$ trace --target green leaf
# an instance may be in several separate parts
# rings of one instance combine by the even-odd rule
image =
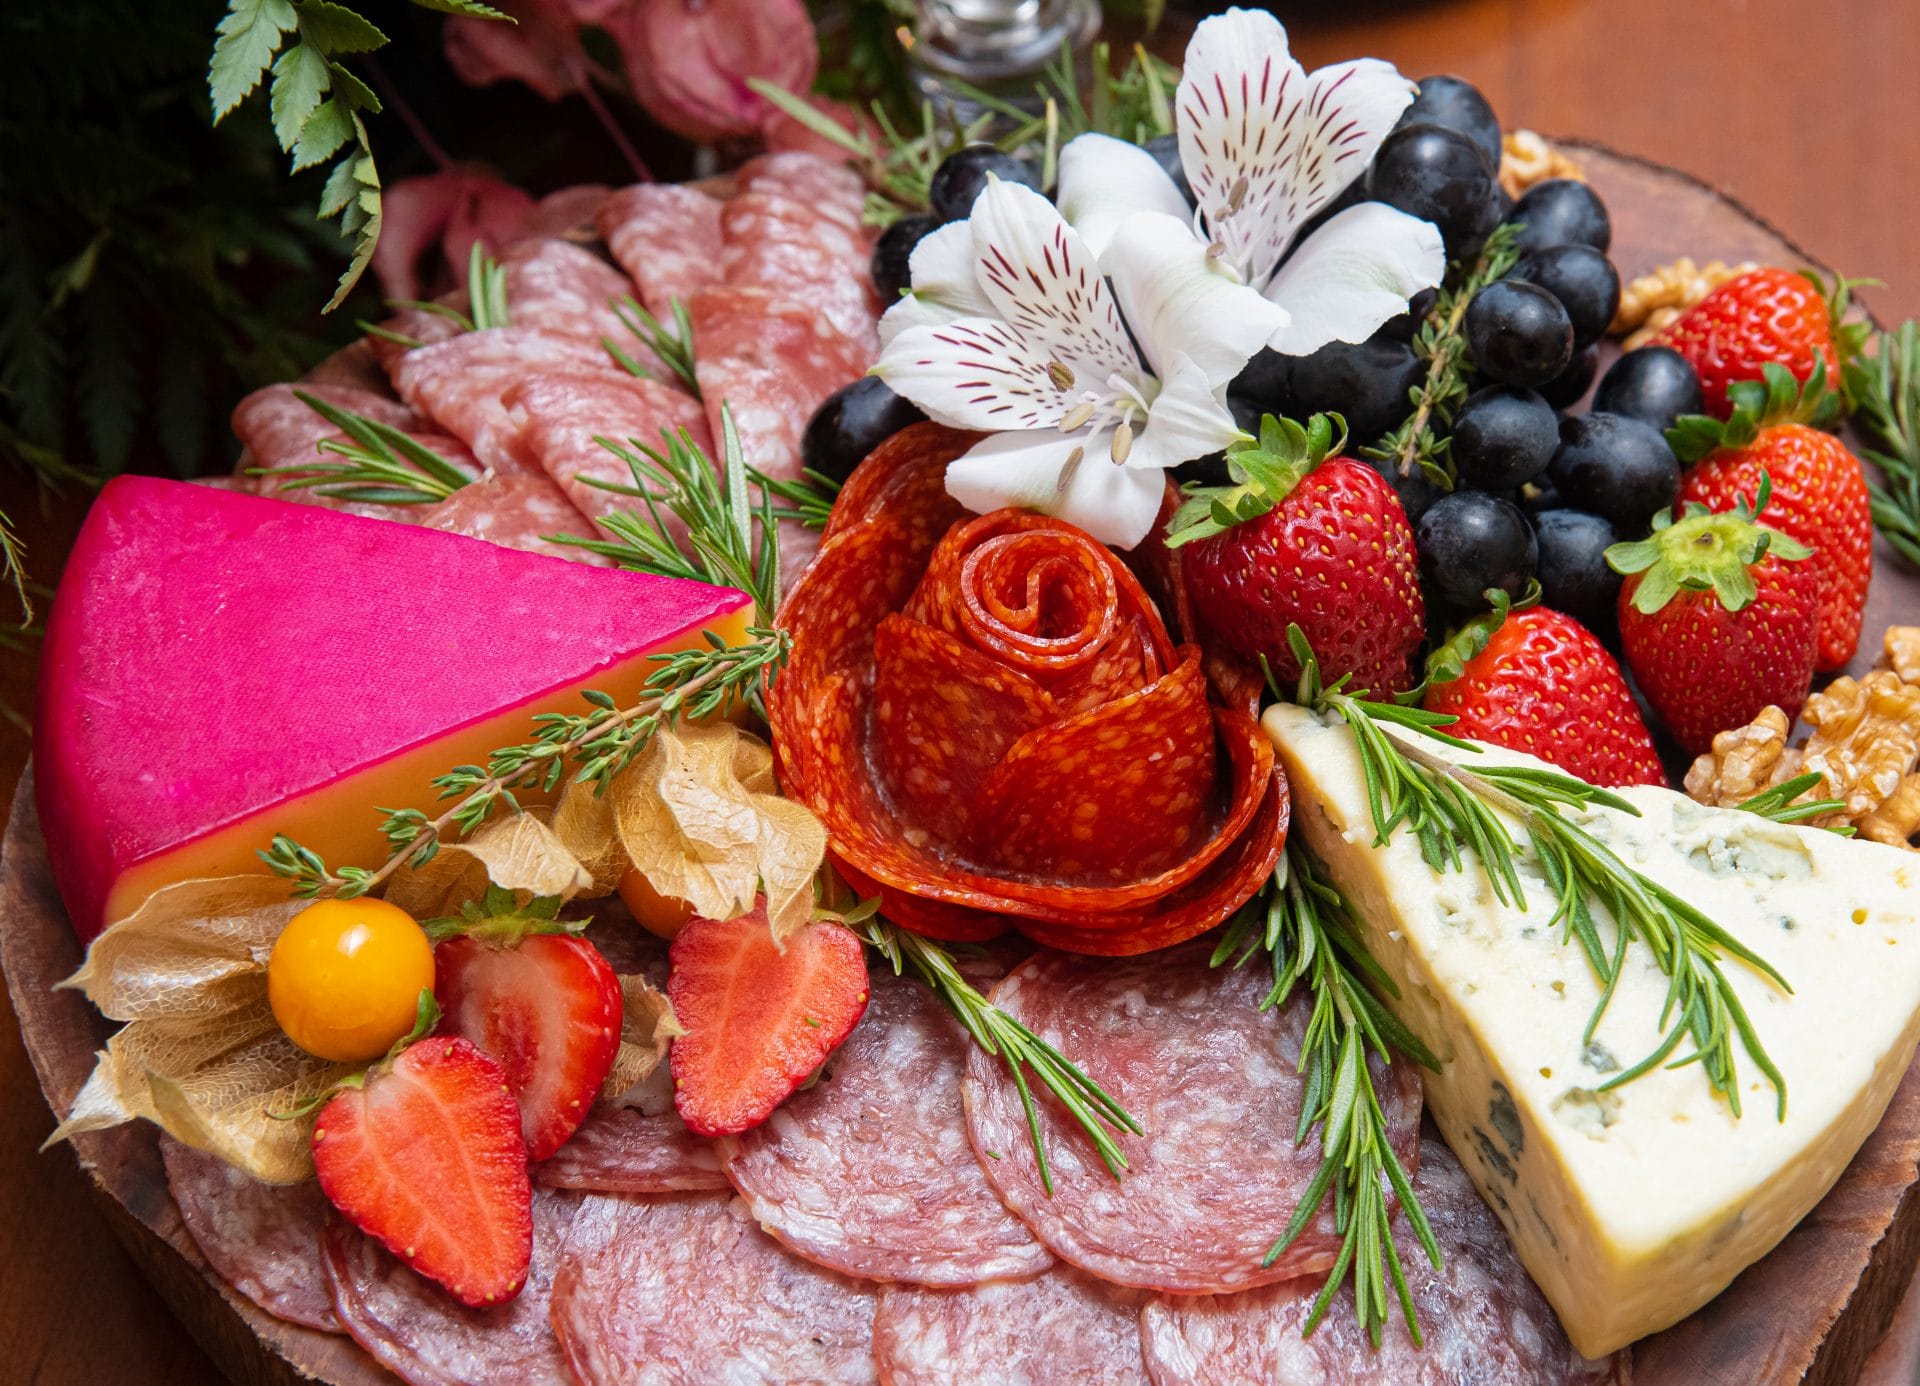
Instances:
[[[288,0],[229,0],[228,11],[217,26],[217,37],[210,63],[208,80],[214,121],[218,123],[255,89],[279,48],[284,34],[297,26],[296,12]]]
[[[383,47],[389,40],[384,33],[356,12],[327,0],[301,0],[299,18],[301,32],[330,55],[370,52]]]
[[[518,23],[514,17],[476,0],[412,0],[417,7],[432,11],[459,16],[500,20],[510,23]]]
[[[359,190],[357,175],[363,157],[357,151],[339,162],[329,175],[322,191],[317,214],[323,219],[330,219],[339,215],[354,201]]]
[[[285,50],[274,64],[270,103],[274,131],[283,151],[294,149],[309,118],[314,114],[329,86],[329,66],[321,51],[308,43],[298,43]]]
[[[329,62],[328,67],[336,97],[352,110],[378,114],[383,108],[378,96],[358,77],[342,65]]]
[[[328,159],[355,137],[355,117],[345,105],[334,99],[327,99],[315,108],[303,126],[291,152],[293,156],[292,170],[296,172],[312,167]]]

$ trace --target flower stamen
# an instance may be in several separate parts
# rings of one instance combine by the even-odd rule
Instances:
[[[1094,416],[1096,405],[1093,400],[1085,400],[1068,411],[1060,420],[1059,427],[1063,433],[1073,433],[1088,424]]]
[[[1049,363],[1047,367],[1047,373],[1050,381],[1056,389],[1063,392],[1072,388],[1075,382],[1074,372],[1063,363],[1056,360]]]
[[[1111,460],[1116,466],[1125,465],[1132,448],[1134,436],[1130,423],[1122,420],[1113,435],[1111,446]]]
[[[1063,467],[1056,485],[1056,494],[1065,494],[1080,464],[1084,459],[1086,449],[1082,446],[1077,446],[1069,455]]]

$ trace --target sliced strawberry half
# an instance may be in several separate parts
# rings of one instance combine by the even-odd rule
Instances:
[[[325,1103],[316,1120],[311,1142],[319,1185],[327,1197],[356,1227],[381,1241],[410,1268],[442,1285],[466,1305],[485,1306],[511,1300],[525,1284],[532,1250],[531,1189],[518,1112],[499,1064],[463,1038],[431,1035],[369,1071],[360,1086],[343,1089]]]
[[[586,1116],[617,1055],[624,1013],[617,975],[595,947],[580,938],[556,934],[532,934],[508,944],[471,936],[441,942],[435,953],[437,997],[443,1011],[441,1031],[465,1037],[502,1064],[508,1087],[518,1101],[528,1157],[535,1162],[549,1157],[567,1141]]]
[[[670,1060],[678,1112],[688,1129],[706,1136],[736,1134],[758,1125],[834,1051],[857,1024],[868,1002],[869,985],[863,945],[849,929],[832,922],[810,924],[785,940],[784,951],[772,941],[763,901],[753,913],[728,921],[693,917],[673,940],[668,996],[685,1034],[673,1039]]]

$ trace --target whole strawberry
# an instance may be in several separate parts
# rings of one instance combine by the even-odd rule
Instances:
[[[1727,388],[1737,381],[1760,379],[1763,365],[1774,363],[1788,369],[1797,381],[1809,380],[1818,362],[1830,379],[1838,379],[1839,361],[1834,326],[1845,306],[1846,284],[1842,281],[1831,304],[1821,285],[1807,274],[1771,267],[1753,270],[1725,282],[1651,340],[1681,352],[1698,372],[1708,415],[1725,419],[1731,410]]]
[[[1505,614],[1501,591],[1494,615],[1469,624],[1430,665],[1433,679],[1423,699],[1426,709],[1456,717],[1446,732],[1537,756],[1590,783],[1609,787],[1633,784],[1664,785],[1665,777],[1650,734],[1632,698],[1619,665],[1591,632],[1567,615],[1537,606]]]
[[[1609,548],[1607,561],[1626,576],[1619,602],[1621,636],[1627,662],[1653,709],[1690,755],[1707,751],[1716,732],[1747,723],[1768,705],[1779,706],[1791,721],[1797,714],[1810,688],[1819,611],[1818,578],[1804,544],[1756,522],[1771,496],[1764,474],[1753,504],[1717,514],[1696,503],[1678,520],[1667,514],[1657,517],[1650,538]]]
[[[1190,602],[1209,642],[1255,664],[1264,656],[1279,679],[1297,679],[1301,670],[1285,639],[1288,624],[1299,624],[1329,681],[1350,673],[1354,686],[1382,696],[1411,687],[1410,658],[1423,639],[1425,618],[1413,532],[1393,487],[1372,467],[1334,453],[1332,426],[1320,415],[1306,425],[1266,416],[1259,440],[1228,454],[1235,487],[1194,490],[1171,522],[1168,547],[1190,546],[1182,558]]]
[[[1732,414],[1725,424],[1703,417],[1682,418],[1670,435],[1682,462],[1698,462],[1684,474],[1678,500],[1703,504],[1710,510],[1731,510],[1741,495],[1755,495],[1763,474],[1772,480],[1768,525],[1813,549],[1808,564],[1819,578],[1820,612],[1815,669],[1826,672],[1846,666],[1857,649],[1872,570],[1871,496],[1858,458],[1835,435],[1807,425],[1829,418],[1836,401],[1825,388],[1825,368],[1820,366],[1802,390],[1784,367],[1770,364],[1764,368],[1765,384],[1744,381],[1730,387]]]

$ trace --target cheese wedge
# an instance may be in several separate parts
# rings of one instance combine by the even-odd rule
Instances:
[[[1364,921],[1367,945],[1401,990],[1394,1011],[1445,1061],[1441,1073],[1424,1075],[1428,1106],[1581,1353],[1596,1359],[1690,1314],[1769,1250],[1826,1194],[1879,1119],[1914,1054],[1920,1011],[1920,866],[1900,850],[1703,806],[1664,788],[1621,790],[1641,816],[1600,809],[1577,818],[1629,865],[1683,897],[1778,969],[1793,988],[1791,996],[1735,960],[1722,966],[1788,1087],[1786,1118],[1778,1121],[1773,1088],[1735,1040],[1743,1115],[1736,1119],[1697,1066],[1655,1070],[1607,1093],[1599,1087],[1655,1048],[1667,982],[1644,945],[1630,944],[1620,983],[1591,1044],[1582,1038],[1601,988],[1582,951],[1547,925],[1554,907],[1538,868],[1522,860],[1527,909],[1501,906],[1473,857],[1462,872],[1434,873],[1404,829],[1377,848],[1360,765],[1344,723],[1280,705],[1263,719],[1292,783],[1295,827]],[[1530,758],[1488,748],[1479,755],[1421,742],[1463,761],[1540,765]],[[1610,949],[1615,930],[1602,912],[1595,921]]]
[[[753,609],[747,596],[727,589],[568,562],[446,533],[174,481],[124,477],[103,488],[77,541],[48,619],[35,724],[35,786],[55,876],[83,943],[171,880],[263,870],[254,853],[282,831],[322,853],[330,865],[377,865],[388,853],[374,806],[436,809],[431,777],[462,763],[483,763],[491,749],[531,739],[537,712],[587,710],[579,695],[590,688],[630,701],[656,667],[647,656],[699,644],[705,631],[738,642]]]

